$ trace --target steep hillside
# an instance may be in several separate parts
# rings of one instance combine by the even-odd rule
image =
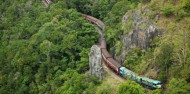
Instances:
[[[133,9],[128,11],[125,15],[123,15],[121,23],[122,23],[121,28],[122,28],[121,33],[117,36],[119,37],[114,44],[112,51],[115,57],[124,65],[128,68],[140,74],[151,78],[158,79],[162,81],[164,85],[163,93],[173,94],[180,93],[187,94],[190,90],[189,83],[190,85],[190,74],[189,70],[190,62],[189,64],[190,56],[190,41],[189,43],[190,35],[190,4],[189,0],[150,0],[152,1],[144,4],[140,3],[137,7]]]
[[[1,20],[0,27],[0,93],[3,94],[23,94],[54,93],[62,93],[66,94],[71,93],[92,92],[89,90],[94,88],[100,83],[97,79],[83,74],[89,69],[88,58],[88,54],[92,45],[96,43],[98,36],[94,31],[95,30],[92,24],[88,23],[82,16],[80,13],[73,9],[67,9],[65,2],[60,2],[52,3],[51,6],[47,7],[39,0],[34,0],[30,1],[26,0],[1,0],[0,7]]]
[[[0,0],[0,93],[3,94],[36,94],[40,93],[53,94],[106,94],[114,93],[121,94],[188,94],[190,91],[190,73],[189,69],[190,65],[190,0],[52,0],[53,2],[49,6],[45,6],[41,0]],[[106,25],[105,31],[108,48],[113,57],[118,60],[122,64],[135,72],[148,77],[157,79],[162,81],[164,85],[163,89],[152,90],[145,88],[133,81],[127,80],[126,82],[122,83],[106,74],[104,81],[100,81],[95,77],[85,74],[89,69],[89,55],[91,46],[97,43],[98,39],[98,34],[96,33],[93,25],[84,19],[80,13],[84,13],[101,19]]]

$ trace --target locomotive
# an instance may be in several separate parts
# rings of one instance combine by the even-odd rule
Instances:
[[[124,77],[126,77],[136,81],[137,82],[143,85],[144,85],[148,86],[152,88],[159,89],[163,86],[162,85],[161,81],[156,80],[145,77],[139,76],[130,70],[129,70],[121,65],[121,64],[112,58],[112,57],[107,50],[106,46],[106,42],[104,34],[102,31],[104,31],[105,27],[105,24],[100,20],[91,16],[84,14],[81,15],[84,16],[85,19],[93,23],[94,24],[96,24],[101,31],[100,33],[101,37],[100,36],[101,42],[100,41],[101,46],[101,50],[103,59],[104,60],[106,65],[116,73],[123,76]],[[46,6],[51,3],[51,0],[43,0],[43,1]]]
[[[104,35],[102,31],[104,31],[105,27],[105,24],[100,20],[94,17],[88,15],[82,14],[86,20],[90,21],[91,22],[96,25],[97,25],[101,32],[100,31],[101,38],[100,36],[101,41],[100,44],[102,55],[102,57],[104,61],[106,66],[107,66],[115,72],[116,74],[121,75],[125,78],[128,78],[133,80],[140,84],[156,89],[160,89],[162,86],[162,85],[161,81],[152,79],[146,77],[138,76],[137,74],[121,65],[118,61],[114,60],[113,58],[107,50],[106,45],[106,40]]]

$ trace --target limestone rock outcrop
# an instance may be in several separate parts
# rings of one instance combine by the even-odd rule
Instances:
[[[101,50],[100,47],[96,46],[98,45],[93,45],[91,48],[90,54],[89,57],[89,62],[90,70],[90,74],[99,78],[99,80],[103,80],[103,76],[104,72],[103,67],[103,62],[101,54]]]

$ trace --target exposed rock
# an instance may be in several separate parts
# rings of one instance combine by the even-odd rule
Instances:
[[[89,59],[90,73],[90,74],[99,78],[99,80],[103,80],[103,76],[104,72],[103,67],[103,63],[101,54],[101,50],[100,47],[96,46],[98,45],[93,45],[91,48]]]
[[[137,48],[143,49],[147,50],[150,46],[150,39],[153,39],[154,37],[159,35],[160,33],[153,25],[149,25],[146,29],[142,30],[144,29],[135,29],[127,34],[128,35],[124,35],[123,39],[122,37],[122,42],[127,50],[128,52],[130,49]]]
[[[124,32],[128,32],[129,33],[124,33],[121,38],[122,44],[123,44],[125,49],[128,51],[130,51],[130,49],[137,48],[143,49],[147,50],[150,46],[150,40],[154,39],[155,36],[159,36],[163,33],[158,29],[157,29],[155,25],[149,21],[149,18],[151,17],[145,17],[144,14],[148,14],[147,12],[149,11],[148,7],[146,7],[141,11],[134,11],[127,13],[124,15],[122,20],[123,28]],[[130,22],[132,23],[131,27],[132,27],[131,31],[127,31],[125,28],[126,24],[130,23]],[[157,15],[156,18],[157,16],[156,20],[159,20]]]
[[[162,33],[161,29],[159,29],[153,24],[157,23],[158,20],[160,20],[159,12],[158,14],[156,11],[150,12],[150,11],[149,7],[143,7],[145,8],[134,10],[129,11],[123,16],[122,21],[122,25],[123,33],[121,36],[120,34],[120,38],[122,46],[121,48],[117,48],[118,49],[120,49],[119,53],[115,53],[118,60],[121,64],[125,61],[127,57],[126,58],[126,53],[135,48],[138,48],[142,50],[147,51],[147,49],[151,47],[150,42],[150,40],[154,39],[157,35],[159,38],[162,34]],[[119,44],[115,44],[116,48]],[[117,50],[112,49],[115,51]]]

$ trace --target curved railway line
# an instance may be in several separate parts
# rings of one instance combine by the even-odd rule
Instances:
[[[104,61],[105,65],[115,72],[116,74],[121,75],[126,78],[128,78],[134,80],[139,83],[143,85],[145,85],[151,88],[157,89],[155,88],[161,88],[162,84],[161,81],[155,80],[145,77],[140,76],[133,72],[122,66],[118,61],[114,60],[110,53],[107,50],[106,43],[105,34],[103,32],[105,28],[105,24],[100,20],[91,16],[84,14],[82,14],[86,20],[90,21],[92,23],[97,25],[100,30],[99,35],[100,33],[100,43],[99,43],[100,45],[102,57]]]
[[[104,61],[104,64],[110,69],[116,73],[114,74],[120,75],[124,77],[125,78],[133,80],[140,84],[145,85],[148,87],[156,89],[160,89],[162,86],[162,85],[161,81],[156,80],[141,76],[138,75],[132,71],[127,69],[128,68],[123,67],[119,62],[113,59],[113,58],[107,50],[106,43],[105,34],[103,32],[105,28],[105,24],[100,20],[94,17],[84,14],[81,15],[87,20],[96,25],[100,29],[98,33],[100,34],[100,42],[101,54]],[[50,3],[46,2],[51,0],[43,0],[46,6],[47,5]],[[119,77],[121,76],[117,76]],[[119,79],[121,78],[117,78]]]

